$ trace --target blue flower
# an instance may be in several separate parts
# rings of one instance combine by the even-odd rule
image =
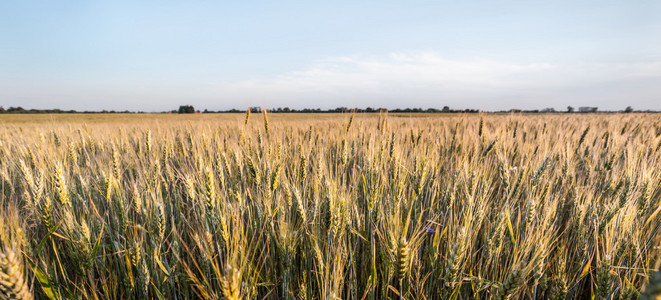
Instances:
[[[427,233],[434,234],[437,232],[435,230],[428,226],[429,227],[425,227],[425,230]]]

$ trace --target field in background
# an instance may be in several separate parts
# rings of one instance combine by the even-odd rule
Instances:
[[[24,299],[34,298],[239,299],[364,299],[533,298],[537,299],[636,298],[642,290],[652,293],[661,289],[661,273],[653,273],[658,269],[661,186],[661,119],[655,114],[444,115],[440,114],[290,114],[94,115],[0,115],[0,295]]]

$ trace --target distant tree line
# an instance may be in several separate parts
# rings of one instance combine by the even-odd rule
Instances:
[[[403,108],[391,109],[366,107],[368,108],[357,108],[339,107],[331,109],[309,108],[297,109],[286,107],[280,107],[267,110],[271,113],[346,113],[350,112],[363,113],[376,113],[380,112],[403,113],[477,113],[481,110],[473,109],[452,109],[445,105],[442,109],[432,108]],[[0,114],[47,114],[72,113],[145,113],[142,111],[131,111],[127,110],[121,111],[110,110],[92,111],[84,111],[53,109],[25,109],[21,107],[10,107],[6,109],[0,105]],[[164,112],[161,113],[177,113],[181,114],[192,113],[246,113],[245,109],[239,109],[219,110],[215,111],[206,109],[202,111],[196,110],[193,105],[181,105],[178,109]],[[566,111],[557,111],[553,108],[549,108],[530,110],[513,109],[493,112],[498,113],[575,113],[576,111],[573,106],[568,106]],[[578,113],[594,113],[598,112],[598,107],[579,107]],[[636,112],[632,107],[628,106],[624,110],[612,112],[623,112],[627,113]],[[261,107],[248,107],[254,113],[261,113]],[[647,110],[638,112],[657,112]],[[610,111],[601,111],[605,113]]]
[[[193,106],[191,105],[182,105],[184,106],[180,106],[178,110],[178,113],[195,113],[195,110]]]
[[[144,113],[141,111],[135,112],[127,110],[121,111],[110,110],[92,111],[87,111],[89,110],[83,111],[70,110],[54,109],[25,109],[19,106],[17,107],[10,107],[6,109],[0,105],[0,114],[48,114],[71,113],[88,113],[86,114],[95,113]]]
[[[299,109],[292,109],[288,107],[280,107],[267,110],[271,113],[345,113],[349,112],[364,113],[392,112],[395,113],[477,113],[480,111],[476,109],[469,109],[457,110],[451,109],[446,105],[443,109],[429,108],[425,109],[421,108],[414,108],[392,109],[366,107],[368,108],[357,108],[339,107],[332,109],[309,108]],[[214,111],[206,109],[200,113],[244,113],[247,111],[235,109]],[[250,107],[251,113],[261,113],[261,107]],[[184,109],[186,113],[200,112],[191,108],[189,109]],[[179,110],[171,112],[174,112],[182,113],[182,108],[187,106],[180,106]]]

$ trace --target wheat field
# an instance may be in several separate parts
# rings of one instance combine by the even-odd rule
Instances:
[[[661,294],[660,252],[661,202],[661,118],[655,114],[550,114],[546,115],[494,114],[343,114],[295,115],[257,113],[200,115],[0,116],[0,299],[492,299],[654,299]]]

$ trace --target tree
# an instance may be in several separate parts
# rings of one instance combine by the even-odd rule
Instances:
[[[179,107],[178,112],[178,113],[182,114],[183,113],[195,113],[195,110],[193,106],[191,105],[183,105]]]
[[[629,113],[633,112],[633,108],[631,106],[627,106],[625,110],[624,111],[625,113]]]
[[[568,106],[567,108],[567,112],[569,113],[573,113],[574,112],[574,108],[572,106]]]

